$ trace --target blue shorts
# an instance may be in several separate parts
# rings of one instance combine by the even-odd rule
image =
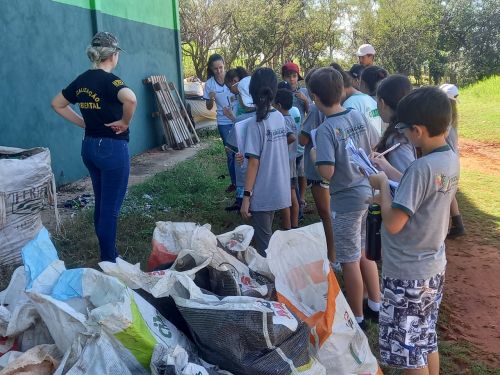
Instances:
[[[388,366],[406,369],[415,369],[427,367],[427,355],[438,351],[436,327],[440,303],[442,299],[445,274],[443,272],[428,279],[422,280],[404,280],[382,277],[382,300],[379,318],[379,338],[381,363]]]

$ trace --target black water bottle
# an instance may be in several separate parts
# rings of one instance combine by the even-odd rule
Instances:
[[[382,221],[381,211],[381,207],[377,204],[371,204],[368,209],[367,219],[366,224],[366,258],[373,261],[377,261],[381,259],[381,237],[380,232]]]

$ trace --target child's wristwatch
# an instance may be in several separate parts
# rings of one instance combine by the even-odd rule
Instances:
[[[244,190],[243,195],[246,197],[251,197],[253,193],[253,192],[248,190]]]

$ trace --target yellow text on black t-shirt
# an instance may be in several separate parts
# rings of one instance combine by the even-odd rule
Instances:
[[[90,98],[94,100],[94,102],[79,102],[79,107],[82,109],[95,109],[100,110],[101,108],[99,104],[100,100],[99,96],[94,92],[86,87],[82,87],[76,91],[76,96],[78,96],[81,94],[85,94]]]

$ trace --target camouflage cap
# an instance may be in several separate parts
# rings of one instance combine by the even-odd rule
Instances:
[[[113,48],[117,50],[123,51],[118,45],[118,39],[112,34],[108,32],[97,32],[93,37],[91,42],[91,46],[96,47],[102,47]]]

